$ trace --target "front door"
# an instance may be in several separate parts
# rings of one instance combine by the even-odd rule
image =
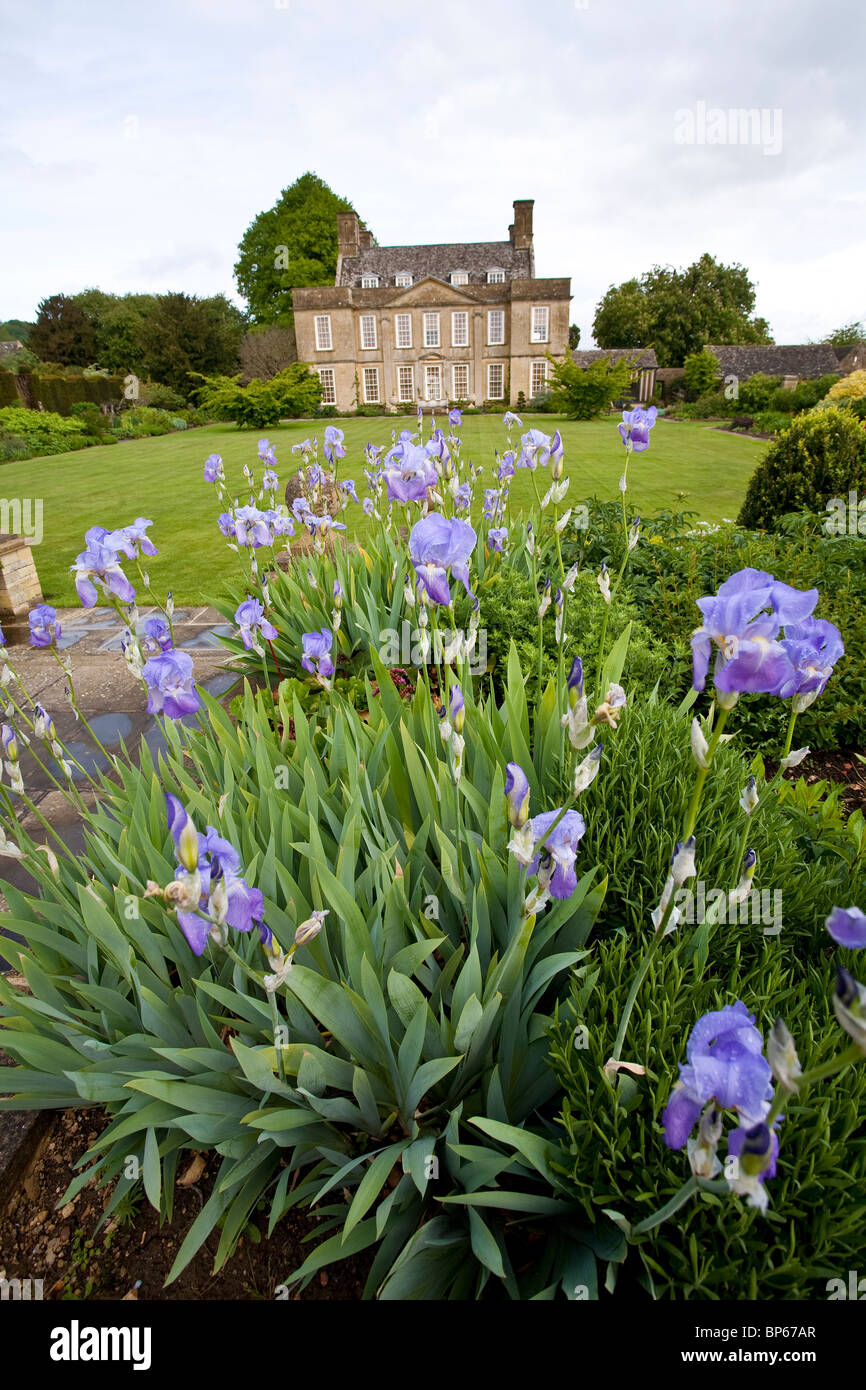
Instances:
[[[425,396],[427,400],[437,402],[443,400],[442,389],[442,372],[441,365],[425,365]]]

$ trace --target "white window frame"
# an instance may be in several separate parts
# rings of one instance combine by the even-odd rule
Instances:
[[[465,270],[457,270],[450,273],[450,282],[452,286],[464,286],[469,284],[469,273]]]
[[[535,397],[538,393],[546,388],[549,382],[549,362],[545,359],[536,359],[530,362],[530,398]],[[537,368],[541,368],[544,374],[542,383],[539,387],[533,384]]]
[[[362,369],[362,378],[365,404],[381,404],[381,396],[379,380],[379,371],[378,366],[364,366]],[[374,374],[375,382],[375,396],[369,395],[368,382],[370,374]]]
[[[359,318],[360,350],[365,352],[377,350],[378,346],[378,339],[376,317],[374,314],[361,314]],[[372,342],[365,342],[365,326],[369,327],[372,324]]]
[[[333,351],[333,341],[330,315],[316,315],[314,321],[316,351]]]
[[[487,392],[486,399],[491,400],[503,400],[505,397],[505,364],[502,362],[487,362]],[[501,372],[501,390],[499,394],[493,394],[491,387],[491,374],[495,371]]]
[[[439,401],[443,399],[443,382],[442,365],[438,363],[433,364],[425,364],[424,369],[424,383],[425,399],[428,401]],[[431,394],[429,387],[430,380],[433,373],[435,373],[438,380],[438,394]]]
[[[407,403],[416,401],[414,371],[414,367],[410,364],[398,364],[397,369],[397,394],[399,403]],[[405,394],[403,383],[404,374],[408,374],[409,382],[409,395]]]
[[[379,287],[379,279],[378,275],[363,275],[361,279],[361,289],[375,289]]]
[[[488,311],[488,323],[487,342],[488,346],[505,344],[505,311],[500,309]],[[501,323],[501,336],[497,337],[493,337],[493,321],[497,315]]]
[[[411,272],[398,272],[395,277],[395,283],[396,287],[405,288],[411,287],[414,282],[414,278]]]
[[[438,312],[425,312],[423,319],[424,343],[424,348],[439,348],[441,344],[440,315]],[[435,332],[435,339],[431,337],[431,330]]]
[[[550,333],[550,313],[549,306],[533,306],[532,309],[530,341],[534,343],[548,342]],[[536,326],[536,315],[543,315],[543,328]]]
[[[336,405],[336,390],[335,369],[332,367],[321,367],[318,371],[322,388],[321,405]]]
[[[487,272],[487,283],[505,283],[506,277],[506,272],[500,268],[490,268]]]
[[[468,363],[456,363],[452,364],[452,395],[454,400],[468,400],[470,389],[470,364]],[[465,373],[465,391],[462,391],[457,384],[457,372]]]
[[[395,347],[398,349],[404,349],[411,348],[413,343],[412,317],[411,313],[397,313],[395,316]],[[400,342],[401,328],[401,321],[405,321],[408,326],[408,342]]]
[[[451,337],[452,347],[469,347],[469,316],[468,311],[452,311],[452,333]],[[457,324],[458,320],[463,320],[465,327],[464,335],[458,338],[457,329]]]

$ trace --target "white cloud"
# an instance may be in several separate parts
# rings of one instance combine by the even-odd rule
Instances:
[[[0,176],[11,189],[0,243],[0,316],[31,316],[42,295],[98,283],[113,290],[160,288],[232,293],[236,242],[253,216],[307,168],[353,201],[383,243],[505,238],[514,197],[535,197],[538,273],[573,276],[573,314],[587,343],[595,304],[607,287],[659,263],[685,264],[705,251],[747,265],[758,286],[758,311],[770,319],[779,341],[801,341],[852,317],[865,316],[862,151],[866,126],[861,96],[864,13],[843,1],[729,0],[723,10],[629,0],[590,0],[585,10],[568,0],[442,0],[430,9],[384,0],[367,7],[335,0],[153,0],[132,25],[110,0],[92,0],[83,11],[47,4],[38,34],[26,13],[8,7],[6,73],[0,99]],[[756,146],[682,146],[674,141],[675,112],[701,101],[710,106],[782,109],[782,152],[769,158]]]

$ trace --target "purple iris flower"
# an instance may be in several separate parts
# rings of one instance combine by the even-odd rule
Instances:
[[[339,489],[346,494],[357,504],[359,501],[354,481],[350,480],[340,481]]]
[[[157,656],[172,650],[174,646],[169,626],[165,619],[157,615],[147,618],[143,625],[141,643],[142,650],[147,657]]]
[[[844,653],[845,648],[838,628],[829,621],[810,617],[798,624],[791,624],[785,628],[785,635],[780,644],[789,658],[793,668],[793,677],[781,687],[778,693],[784,698],[798,694],[820,694],[826,685],[835,664]]]
[[[323,535],[333,529],[347,530],[346,524],[334,520],[328,512],[320,516],[314,514],[310,511],[304,514],[303,519],[309,530],[311,535],[317,537],[321,534]]]
[[[508,531],[507,527],[499,527],[497,528],[491,528],[488,532],[488,547],[492,552],[499,553],[503,552],[503,546],[508,535]]]
[[[501,483],[515,475],[515,456],[514,451],[509,450],[504,452],[496,467],[496,474],[497,480]]]
[[[550,456],[552,444],[551,437],[536,429],[531,429],[521,437],[524,455],[534,461],[525,465],[533,468],[538,465],[545,467]]]
[[[362,506],[365,515],[369,516],[373,514],[375,507],[373,499],[369,497],[365,497],[363,501]]]
[[[306,455],[308,453],[312,451],[312,442],[309,438],[302,442],[292,445],[292,452],[300,452]]]
[[[217,454],[212,454],[206,460],[204,466],[204,480],[212,483],[217,481],[221,475],[223,464],[221,457]]]
[[[709,1012],[698,1020],[687,1043],[687,1063],[680,1065],[680,1082],[672,1093],[663,1115],[666,1144],[673,1150],[684,1147],[705,1106],[712,1101],[721,1109],[734,1109],[751,1125],[761,1122],[768,1110],[773,1091],[771,1069],[763,1054],[763,1038],[746,1006],[739,1001],[718,1011]]]
[[[431,600],[437,604],[450,605],[451,599],[447,572],[450,568],[454,578],[462,582],[467,593],[472,597],[469,581],[468,562],[477,542],[477,534],[469,523],[456,518],[450,520],[437,513],[432,513],[413,526],[409,539],[410,557],[419,579]]]
[[[292,506],[292,510],[296,520],[303,523],[312,509],[308,500],[304,495],[300,495],[293,500]]]
[[[857,907],[845,909],[835,906],[826,920],[826,929],[837,943],[848,949],[857,950],[866,948],[866,915]]]
[[[105,544],[112,546],[118,554],[123,554],[131,559],[135,559],[139,553],[150,556],[156,555],[158,551],[145,532],[153,525],[153,521],[140,517],[131,524],[108,533],[103,539]]]
[[[2,628],[0,628],[0,645],[6,645],[6,640],[5,636],[2,631]]]
[[[245,506],[237,509],[235,516],[235,535],[238,542],[241,546],[256,548],[269,545],[272,540],[265,516],[256,506]]]
[[[295,530],[293,521],[286,515],[280,512],[277,512],[270,523],[272,532],[274,537],[281,536],[294,536]]]
[[[147,709],[149,713],[163,713],[169,718],[178,719],[187,714],[196,712],[200,707],[200,699],[193,687],[193,662],[189,654],[181,650],[171,650],[148,660],[144,665],[142,675],[149,688]]]
[[[336,459],[345,457],[346,451],[343,445],[344,433],[341,429],[328,425],[325,430],[323,451],[326,458],[329,462],[334,463]]]
[[[463,416],[462,409],[456,407],[449,410],[448,422],[451,429],[459,428],[462,424],[462,420]]]
[[[54,608],[46,604],[37,605],[29,614],[30,645],[39,648],[45,648],[51,646],[53,642],[61,636],[61,625],[57,621],[57,614]]]
[[[169,827],[179,862],[178,877],[182,878],[198,872],[201,892],[197,910],[177,909],[177,920],[193,952],[202,955],[215,919],[207,914],[212,911],[211,893],[220,882],[224,885],[226,895],[225,922],[237,931],[248,932],[256,924],[262,944],[270,945],[271,932],[264,922],[264,900],[261,890],[249,886],[240,874],[241,864],[237,850],[211,826],[207,826],[205,835],[196,834],[194,824],[186,809],[174,795],[166,794]]]
[[[276,491],[279,485],[277,473],[272,469],[268,468],[264,470],[262,481],[263,488],[267,491]]]
[[[647,410],[639,407],[629,411],[623,411],[622,423],[617,427],[624,445],[631,441],[632,449],[636,452],[641,452],[647,450],[649,443],[649,432],[656,422],[657,409],[654,405]]]
[[[500,508],[502,499],[499,489],[484,489],[483,514],[487,520],[493,520]]]
[[[506,411],[503,417],[503,422],[508,429],[514,426],[522,428],[523,421],[514,413],[510,411]]]
[[[221,514],[218,519],[218,524],[223,535],[234,540],[236,533],[235,522],[231,514],[226,512]]]
[[[530,794],[530,786],[525,773],[518,763],[508,763],[506,768],[505,793],[508,803],[508,815],[509,823],[516,828],[521,828],[527,820]]]
[[[775,1129],[762,1122],[754,1126],[742,1125],[728,1135],[728,1153],[736,1158],[744,1154],[766,1154],[768,1159],[767,1166],[758,1179],[763,1182],[776,1176],[779,1147],[779,1136]]]
[[[578,811],[568,810],[550,834],[550,828],[560,815],[559,809],[534,817],[531,822],[536,847],[541,849],[541,853],[531,863],[528,870],[530,874],[537,873],[542,857],[547,868],[554,866],[549,886],[551,896],[560,899],[569,898],[576,888],[577,882],[574,866],[579,842],[586,830],[585,822]]]
[[[115,549],[99,540],[92,539],[88,543],[87,549],[79,555],[71,568],[74,572],[76,589],[82,605],[87,608],[94,607],[98,598],[94,580],[98,580],[107,594],[113,594],[123,602],[130,603],[135,602],[135,590],[122,570]]]
[[[810,615],[818,600],[818,590],[798,591],[778,581],[769,573],[747,568],[736,573],[723,583],[716,596],[702,598],[697,601],[705,622],[692,635],[694,689],[704,689],[714,644],[717,649],[714,673],[716,689],[726,692],[759,692],[775,694],[796,679],[792,662],[777,636],[784,623],[800,624]]]
[[[303,653],[300,665],[309,672],[314,673],[321,679],[327,679],[333,675],[335,669],[329,653],[333,645],[333,633],[329,628],[323,627],[320,631],[302,634]]]
[[[458,486],[454,494],[454,500],[455,508],[459,510],[468,510],[471,504],[472,498],[472,487],[470,483],[465,483]]]
[[[277,629],[268,621],[264,617],[264,608],[260,600],[249,597],[239,605],[235,614],[235,620],[239,627],[243,644],[247,650],[253,649],[254,641],[254,633],[258,629],[266,640],[272,641],[278,637]]]
[[[576,690],[579,698],[583,694],[584,676],[582,659],[578,656],[575,656],[567,679],[567,690]]]
[[[451,455],[443,431],[439,427],[424,446],[424,450],[428,457],[439,459],[445,465],[451,461]]]

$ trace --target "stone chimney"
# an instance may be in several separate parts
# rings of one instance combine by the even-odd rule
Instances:
[[[533,214],[534,200],[515,200],[513,205],[514,209],[514,222],[509,228],[509,235],[512,245],[517,249],[531,249],[533,242]]]
[[[372,247],[373,243],[373,239],[372,232],[368,229],[360,229],[359,235],[360,237],[360,246],[362,249]]]
[[[361,243],[361,235],[358,215],[354,212],[339,212],[337,216],[338,256],[342,258],[356,255]]]

